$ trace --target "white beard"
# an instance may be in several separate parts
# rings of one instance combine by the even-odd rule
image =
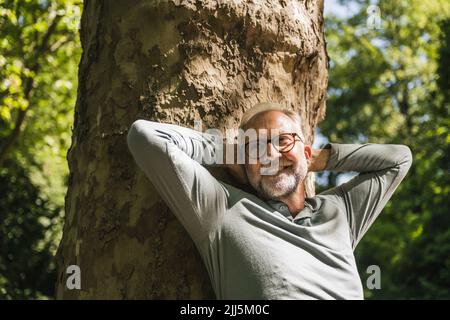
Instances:
[[[288,196],[294,192],[297,188],[299,184],[303,181],[306,176],[302,174],[302,170],[299,170],[300,168],[294,171],[294,168],[291,166],[284,171],[271,176],[268,175],[262,176],[259,184],[257,188],[257,192],[263,197],[269,199],[276,199],[282,197]]]

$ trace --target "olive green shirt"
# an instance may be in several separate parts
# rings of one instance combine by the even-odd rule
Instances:
[[[329,161],[325,169],[338,172],[355,171],[360,173],[348,182],[306,199],[304,208],[293,218],[286,205],[279,201],[272,200],[266,201],[214,178],[202,164],[205,158],[212,157],[219,146],[213,136],[180,126],[142,120],[138,120],[132,124],[128,134],[128,144],[135,161],[151,181],[153,185],[194,241],[208,272],[213,288],[218,299],[363,299],[363,287],[357,269],[353,252],[357,244],[370,227],[407,173],[412,163],[411,151],[407,146],[390,144],[343,144],[329,143],[326,147],[331,148]]]

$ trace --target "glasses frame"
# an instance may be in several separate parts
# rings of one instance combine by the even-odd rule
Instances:
[[[266,148],[266,155],[267,153],[267,144],[271,143],[272,145],[277,151],[278,152],[282,154],[290,152],[294,147],[297,141],[301,141],[303,144],[304,142],[297,133],[282,133],[275,136],[278,137],[278,138],[283,135],[289,135],[293,137],[294,139],[294,141],[289,145],[287,150],[280,151],[279,148],[272,143],[272,137],[271,139],[267,139]],[[247,147],[248,145],[251,141],[244,143],[244,149],[247,155]],[[257,159],[259,159],[265,155],[259,155],[257,154],[256,160]],[[258,152],[256,153],[259,153],[259,149],[258,148]],[[258,141],[259,143],[259,139],[255,141]],[[297,137],[298,139],[295,138]]]

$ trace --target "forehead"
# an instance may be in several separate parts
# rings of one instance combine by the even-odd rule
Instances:
[[[297,132],[296,125],[294,121],[281,111],[272,110],[263,112],[253,117],[247,124],[246,129],[255,129],[258,133],[267,129],[267,132],[270,136],[270,130],[275,129],[279,130],[279,133],[290,132]]]

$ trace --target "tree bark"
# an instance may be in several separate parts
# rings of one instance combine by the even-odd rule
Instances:
[[[126,144],[126,133],[131,123],[138,118],[178,124],[194,128],[194,120],[202,120],[204,128],[236,128],[243,112],[258,102],[269,101],[282,103],[298,110],[304,119],[303,128],[307,140],[312,143],[314,127],[324,118],[328,63],[323,32],[323,1],[295,0],[276,1],[228,0],[220,1],[170,0],[160,1],[138,0],[132,1],[85,1],[80,30],[83,52],[79,68],[79,85],[72,145],[68,154],[70,173],[66,198],[66,215],[62,241],[57,252],[58,276],[56,287],[56,298],[107,299],[215,299],[207,273],[192,241],[132,159]],[[81,268],[81,290],[69,290],[66,286],[66,267],[74,264]],[[310,179],[309,195],[313,194],[314,179]]]

